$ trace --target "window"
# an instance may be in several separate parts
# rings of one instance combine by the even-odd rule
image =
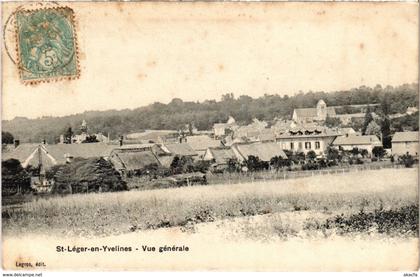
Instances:
[[[315,149],[320,149],[320,143],[321,142],[317,141],[315,143]]]
[[[299,142],[298,145],[298,149],[302,149],[302,142]]]
[[[290,144],[290,149],[292,149],[293,151],[294,147],[294,143],[292,141]]]
[[[311,142],[305,142],[305,149],[311,149]]]

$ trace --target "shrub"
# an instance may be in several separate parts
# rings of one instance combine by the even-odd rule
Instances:
[[[408,153],[400,157],[400,163],[405,165],[405,167],[410,168],[412,167],[415,161],[414,160],[412,156]]]
[[[357,158],[355,163],[358,164],[364,164],[364,162],[359,158]]]
[[[308,150],[308,154],[307,152],[306,156],[309,160],[313,160],[312,161],[316,159],[317,155],[316,154],[313,150],[309,151]]]
[[[229,158],[227,162],[227,171],[232,173],[233,172],[240,172],[241,168],[241,166],[237,159],[235,158]]]
[[[2,162],[2,196],[10,195],[18,193],[26,193],[31,191],[30,183],[30,175],[26,171],[21,165],[19,160],[15,159],[9,159]]]
[[[245,160],[243,165],[247,167],[249,171],[254,171],[267,170],[269,167],[269,163],[265,161],[260,160],[259,157],[258,157],[251,155],[250,155],[246,161]]]
[[[270,161],[270,166],[275,169],[279,169],[285,167],[290,166],[290,160],[284,158],[280,156],[274,156]]]
[[[102,192],[127,190],[127,185],[122,179],[119,173],[112,167],[111,163],[101,158],[79,159],[74,159],[73,163],[61,165],[53,169],[55,173],[53,177],[53,185],[52,192],[62,194],[71,193],[94,192]],[[47,174],[51,176],[51,171]]]
[[[385,149],[381,146],[375,146],[372,150],[373,155],[377,158],[383,158],[386,153]]]

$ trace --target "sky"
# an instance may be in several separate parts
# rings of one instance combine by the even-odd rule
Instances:
[[[418,24],[417,5],[412,3],[202,3],[147,3],[143,2],[125,3],[65,3],[75,11],[80,79],[32,85],[25,85],[20,81],[18,68],[11,61],[2,46],[2,119],[11,119],[17,116],[32,118],[44,116],[60,116],[94,110],[137,108],[157,101],[167,103],[173,98],[180,98],[186,101],[220,100],[222,94],[233,93],[237,96],[245,94],[254,97],[270,94],[290,95],[302,91],[332,91],[362,86],[391,85],[418,82]],[[3,3],[2,15],[3,25],[18,3]],[[5,41],[12,57],[16,57],[14,36],[12,30]]]

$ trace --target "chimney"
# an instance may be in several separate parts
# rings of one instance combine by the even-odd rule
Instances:
[[[14,140],[14,147],[17,148],[20,144],[20,140],[16,140],[18,139]]]
[[[123,146],[123,136],[120,136],[119,141],[119,145],[122,146]]]

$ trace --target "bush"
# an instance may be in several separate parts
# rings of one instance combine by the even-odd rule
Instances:
[[[249,171],[254,171],[267,170],[269,167],[269,163],[265,161],[260,160],[259,157],[258,157],[251,155],[250,155],[246,161],[244,161],[243,165],[247,167]]]
[[[358,164],[364,164],[364,162],[359,158],[357,158],[355,163]]]
[[[74,193],[99,192],[115,191],[128,190],[126,183],[122,179],[119,173],[112,167],[111,163],[101,158],[79,159],[74,160],[72,163],[58,166],[51,169],[51,171],[55,171],[55,174],[49,171],[46,175],[50,176],[53,175],[53,185],[52,192],[61,194]]]
[[[318,163],[310,162],[309,163],[303,164],[301,167],[302,170],[316,170],[320,169],[320,167]]]
[[[375,146],[372,150],[373,155],[377,158],[379,158],[379,159],[384,157],[386,153],[385,149],[381,146]]]
[[[410,154],[408,154],[408,153],[400,157],[400,164],[404,164],[406,166],[404,167],[411,168],[414,164],[415,162],[413,158]]]
[[[287,167],[291,165],[290,162],[291,161],[280,156],[274,156],[270,161],[270,166],[275,169],[277,170],[281,168]]]
[[[236,172],[240,172],[241,168],[241,166],[239,162],[236,158],[229,158],[227,162],[227,168],[226,170],[231,173]]]
[[[30,175],[26,171],[21,165],[19,160],[15,159],[9,159],[2,162],[2,196],[12,195],[18,193],[24,193],[31,192],[31,186]]]
[[[210,165],[210,161],[198,160],[196,161],[195,161],[193,165],[194,169],[194,172],[198,172],[205,173],[209,170]]]

